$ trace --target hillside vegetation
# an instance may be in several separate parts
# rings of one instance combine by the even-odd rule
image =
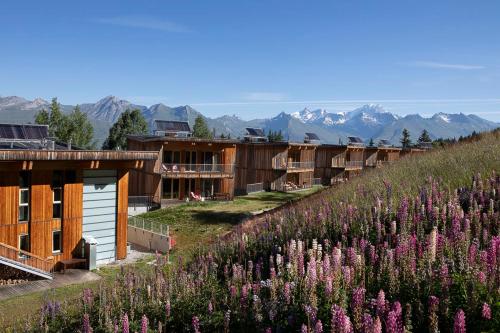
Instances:
[[[163,256],[157,256],[156,264],[149,273],[123,270],[112,287],[102,286],[98,291],[86,290],[77,304],[46,304],[38,318],[23,326],[27,330],[102,332],[148,332],[152,331],[231,332],[434,332],[500,332],[500,194],[500,132],[481,136],[480,141],[454,146],[415,158],[407,158],[389,167],[369,172],[347,184],[321,192],[286,208],[238,227],[231,237],[218,243],[187,264],[167,265]]]

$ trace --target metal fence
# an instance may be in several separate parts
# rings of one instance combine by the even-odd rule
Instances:
[[[260,192],[264,191],[264,184],[262,183],[256,183],[252,184],[247,184],[247,193],[251,193]]]
[[[152,196],[129,196],[129,201],[128,199],[129,204],[129,208],[133,208],[135,211],[135,209],[145,207],[149,211],[155,204],[153,203]]]
[[[129,216],[128,221],[128,225],[137,228],[141,229],[166,236],[170,235],[169,234],[169,226],[166,224],[153,219],[148,219],[143,217],[135,216]]]

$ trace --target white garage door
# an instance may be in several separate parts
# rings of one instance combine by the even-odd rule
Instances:
[[[115,261],[116,249],[116,225],[117,185],[117,175],[116,170],[84,170],[83,177],[83,234],[93,236],[97,241],[97,253],[96,264],[99,265]]]

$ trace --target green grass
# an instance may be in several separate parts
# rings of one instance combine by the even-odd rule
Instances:
[[[318,191],[323,187],[318,186],[308,190],[284,193],[280,192],[262,192],[244,196],[236,197],[234,201],[224,202],[205,202],[187,203],[155,211],[140,215],[142,217],[158,221],[169,225],[171,233],[176,241],[176,245],[172,255],[176,256],[181,255],[184,257],[190,257],[195,251],[217,239],[217,237],[225,234],[252,214],[277,207],[289,201],[296,200],[304,197]]]

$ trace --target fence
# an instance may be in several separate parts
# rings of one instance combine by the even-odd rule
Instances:
[[[313,178],[313,182],[312,180],[313,185],[322,185],[322,179],[320,178]]]
[[[29,252],[21,250],[15,247],[10,246],[6,244],[0,243],[0,256],[11,261],[32,267],[36,269],[44,272],[50,274],[52,271],[53,265],[52,260],[48,259],[44,259],[33,254]]]
[[[247,193],[251,193],[260,192],[264,191],[264,184],[262,183],[256,183],[252,184],[247,184]]]
[[[360,161],[346,161],[345,166],[347,168],[362,168],[363,166],[363,162],[362,160]]]
[[[154,205],[152,198],[152,196],[129,196],[129,208],[133,208],[135,211],[137,208],[141,208],[145,207],[149,211]]]
[[[134,216],[129,216],[128,221],[128,225],[137,228],[145,230],[162,235],[167,236],[169,235],[169,227],[168,225],[152,219],[147,219],[142,217]]]
[[[234,164],[172,164],[162,163],[162,172],[165,173],[234,173]]]
[[[301,162],[297,162],[289,161],[287,165],[289,169],[310,169],[314,168],[314,161]]]

